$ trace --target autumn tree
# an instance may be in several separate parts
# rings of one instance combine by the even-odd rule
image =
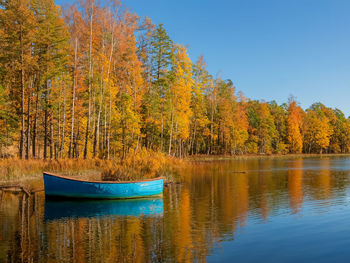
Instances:
[[[9,150],[11,146],[15,145],[14,140],[15,135],[18,127],[18,121],[17,114],[12,111],[11,101],[8,100],[9,96],[9,90],[0,84],[0,157],[6,157],[12,154]]]
[[[304,124],[304,147],[306,152],[311,153],[312,151],[321,153],[328,148],[330,141],[330,137],[333,133],[333,131],[328,118],[323,111],[325,106],[319,103],[314,103],[310,108],[306,110],[306,114]]]
[[[217,133],[217,129],[218,125],[217,121],[218,113],[217,115],[218,97],[218,88],[217,81],[213,81],[209,83],[205,92],[206,95],[207,113],[210,122],[209,125],[209,134],[207,144],[207,154],[211,154],[215,152],[217,147],[215,146],[215,142],[218,136]]]
[[[302,111],[300,107],[295,100],[293,96],[289,98],[288,107],[287,128],[287,138],[289,145],[289,152],[292,153],[300,153],[302,152],[303,144],[303,139],[301,131],[302,125]]]
[[[320,153],[348,153],[350,149],[350,120],[338,109],[333,109],[317,102],[304,111],[292,96],[287,103],[267,102],[247,98],[234,86],[232,81],[209,75],[202,55],[196,63],[192,63],[186,48],[173,42],[162,24],[155,26],[149,18],[142,18],[128,11],[119,1],[109,0],[102,3],[95,0],[81,0],[68,6],[62,15],[60,8],[53,0],[2,0],[0,4],[0,156],[13,156],[16,151],[20,158],[107,158],[124,157],[131,152],[137,152],[143,147],[179,156],[190,154],[251,154]]]
[[[287,132],[287,119],[288,115],[287,106],[286,104],[280,105],[278,105],[276,101],[273,101],[269,103],[269,105],[270,111],[273,118],[277,133],[272,142],[272,146],[274,149],[275,153],[288,153]]]
[[[184,155],[183,142],[189,138],[190,119],[192,115],[191,106],[192,87],[193,83],[192,76],[192,63],[187,54],[185,47],[178,45],[174,46],[173,66],[172,70],[173,74],[169,92],[165,96],[167,100],[170,122],[169,148],[168,153],[171,155],[173,138],[178,141],[178,155],[180,156]]]
[[[245,144],[249,137],[248,130],[249,125],[247,116],[245,102],[246,104],[246,99],[240,91],[238,94],[238,98],[234,112],[233,118],[234,120],[234,129],[232,135],[232,139],[233,145],[231,153],[237,154],[241,153],[241,154],[245,152]]]
[[[150,54],[152,63],[151,72],[152,83],[151,87],[145,95],[145,103],[144,108],[146,122],[145,124],[146,144],[151,145],[159,142],[159,148],[163,151],[165,122],[165,95],[169,92],[170,84],[170,78],[169,80],[173,53],[173,43],[162,24],[159,24],[155,29],[151,39],[151,45]],[[158,135],[160,136],[158,141]]]
[[[192,115],[190,126],[191,133],[190,152],[192,154],[204,151],[206,144],[206,139],[209,134],[209,121],[207,113],[206,100],[205,92],[208,90],[212,82],[212,78],[206,69],[206,65],[204,61],[203,56],[200,56],[197,62],[192,66],[193,72],[193,81],[191,105]]]
[[[330,125],[332,126],[333,132],[333,133],[330,138],[330,143],[329,150],[334,153],[345,153],[349,152],[350,142],[350,124],[348,120],[342,111],[338,109],[328,109],[334,117],[330,119]]]
[[[67,71],[67,66],[66,68],[69,34],[68,29],[61,15],[61,11],[59,7],[55,5],[53,0],[33,0],[33,7],[38,24],[38,32],[36,36],[35,54],[38,58],[38,77],[37,84],[39,88],[42,109],[44,113],[44,130],[43,139],[44,143],[43,150],[43,155],[44,159],[48,157],[47,148],[50,145],[50,158],[53,157],[53,117],[52,109],[55,98],[51,98],[51,94],[53,86],[54,79]],[[36,133],[38,131],[35,130],[32,132]]]
[[[234,128],[234,121],[233,119],[234,109],[236,102],[236,98],[234,92],[235,92],[233,84],[231,80],[225,81],[219,79],[215,82],[218,88],[218,98],[217,113],[218,129],[217,136],[218,134],[217,140],[217,144],[221,146],[223,153],[227,152],[231,146],[232,141],[231,140],[231,134]]]
[[[142,65],[137,55],[137,48],[134,33],[137,27],[136,25],[137,19],[131,15],[125,18],[127,19],[128,25],[125,30],[124,34],[125,38],[122,43],[121,41],[119,53],[117,60],[119,62],[115,69],[115,73],[117,77],[116,82],[118,87],[118,91],[116,99],[116,103],[118,115],[116,121],[119,125],[120,129],[117,133],[122,142],[122,156],[124,157],[130,147],[136,148],[139,147],[141,136],[141,115],[144,92],[142,73]]]
[[[19,152],[19,157],[24,158],[25,130],[25,116],[26,92],[30,84],[31,72],[35,66],[36,60],[33,56],[32,44],[36,33],[36,19],[30,1],[26,0],[9,0],[0,2],[0,26],[1,30],[0,39],[1,44],[0,61],[2,67],[1,78],[5,87],[9,90],[8,94],[11,101],[10,105],[20,121]]]
[[[273,141],[275,141],[277,136],[277,132],[274,121],[273,117],[271,114],[270,109],[268,103],[264,102],[254,101],[250,101],[247,105],[248,118],[249,124],[249,138],[247,142],[247,148],[250,153],[272,153],[276,150],[273,147]]]
[[[69,44],[70,44],[68,65],[70,69],[71,79],[72,80],[70,99],[70,130],[69,135],[68,158],[80,156],[77,150],[78,140],[77,125],[80,119],[78,114],[80,109],[82,108],[81,101],[80,97],[84,88],[82,64],[84,56],[83,52],[84,34],[83,29],[84,22],[76,4],[69,7],[71,8],[65,10],[65,20],[69,28],[70,35],[70,39]]]

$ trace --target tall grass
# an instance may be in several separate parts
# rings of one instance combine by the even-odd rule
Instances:
[[[115,181],[133,180],[137,179],[148,178],[152,178],[162,176],[169,178],[173,175],[175,170],[175,166],[182,162],[179,158],[173,158],[163,153],[151,151],[144,149],[136,153],[131,150],[125,159],[118,162],[110,162],[104,169],[102,173],[102,180]]]
[[[98,159],[68,159],[46,160],[33,159],[25,160],[13,158],[9,159],[0,159],[0,181],[41,176],[44,171],[61,173],[67,175],[77,175],[93,177],[94,179],[111,180],[128,180],[146,178],[151,178],[159,176],[164,176],[169,177],[175,171],[175,166],[181,162],[179,159],[170,157],[162,153],[142,149],[137,152],[130,151],[125,159],[106,160]]]

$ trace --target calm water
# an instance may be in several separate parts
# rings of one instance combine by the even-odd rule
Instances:
[[[0,262],[258,262],[347,262],[350,255],[350,157],[326,158],[319,159],[258,159],[203,162],[181,169],[181,178],[183,183],[165,188],[164,198],[124,201],[79,202],[73,201],[57,202],[45,200],[44,194],[39,193],[28,198],[20,194],[5,193],[0,204]],[[247,174],[235,173],[235,171],[247,171]]]

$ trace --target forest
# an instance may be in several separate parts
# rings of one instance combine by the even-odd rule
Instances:
[[[251,100],[238,91],[232,81],[214,77],[208,72],[203,56],[192,62],[185,46],[174,43],[162,24],[156,25],[147,17],[140,17],[115,0],[100,2],[93,0],[82,0],[61,8],[52,0],[0,0],[0,157],[37,158],[49,159],[68,158],[99,158],[104,159],[123,158],[130,152],[146,149],[180,157],[199,154],[253,154],[350,153],[350,120],[338,109],[332,109],[318,102],[303,110],[295,97],[291,96],[286,103],[280,105],[274,101]]]

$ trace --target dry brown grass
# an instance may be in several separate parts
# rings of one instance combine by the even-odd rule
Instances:
[[[40,159],[23,160],[14,158],[4,159],[0,159],[0,181],[5,181],[17,179],[41,176],[44,171],[51,172],[55,172],[67,175],[93,176],[96,180],[100,175],[102,180],[128,180],[146,178],[151,178],[159,176],[163,176],[170,177],[175,170],[175,166],[181,162],[179,159],[170,157],[164,154],[143,149],[136,153],[131,151],[124,160],[117,159],[113,160],[91,159],[87,160],[79,159],[38,160]]]
[[[0,181],[5,180],[17,179],[25,177],[34,177],[42,175],[43,171],[56,172],[62,172],[69,175],[77,174],[85,172],[91,172],[99,168],[100,160],[69,159],[49,160],[38,160],[40,159],[23,160],[15,158],[11,158],[9,159],[0,159]]]
[[[174,174],[175,170],[175,166],[182,162],[180,159],[170,157],[162,153],[161,153],[143,149],[135,154],[132,150],[125,159],[118,162],[109,163],[110,166],[105,167],[102,173],[102,180],[115,181],[133,180],[137,179],[148,178],[152,178],[162,176],[169,178]]]

